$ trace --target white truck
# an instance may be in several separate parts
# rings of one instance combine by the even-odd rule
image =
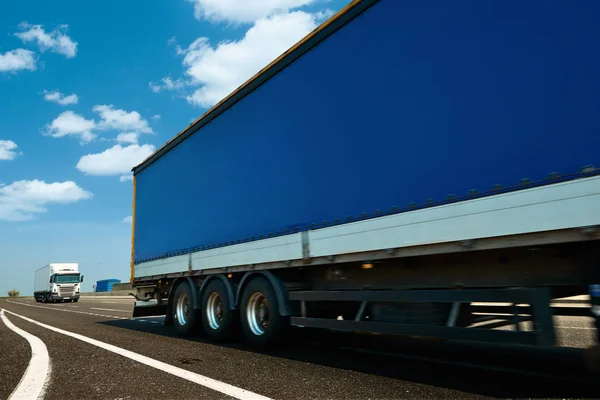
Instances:
[[[44,302],[44,303],[61,301],[76,302],[80,299],[80,285],[83,280],[83,276],[79,273],[78,263],[51,263],[35,271],[34,292],[34,297],[37,302]]]

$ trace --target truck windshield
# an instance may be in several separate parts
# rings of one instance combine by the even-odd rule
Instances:
[[[66,283],[79,283],[80,281],[80,274],[65,274],[57,275],[59,274],[55,275],[54,276],[54,283],[59,283],[57,284]]]

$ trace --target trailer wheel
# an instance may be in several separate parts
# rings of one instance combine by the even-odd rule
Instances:
[[[197,313],[194,307],[192,289],[187,282],[182,282],[177,288],[173,300],[173,304],[170,311],[172,312],[174,325],[179,334],[183,336],[189,336],[193,334],[197,326]]]
[[[276,295],[271,285],[268,280],[262,277],[257,277],[252,279],[243,291],[241,313],[241,319],[242,327],[246,340],[252,345],[256,347],[263,348],[276,343],[281,339],[283,332],[288,325],[287,318],[281,316]]]
[[[225,284],[219,279],[213,279],[206,287],[203,291],[202,298],[202,321],[205,332],[209,338],[218,341],[229,339],[236,330],[238,320],[233,310],[230,309],[229,299]]]

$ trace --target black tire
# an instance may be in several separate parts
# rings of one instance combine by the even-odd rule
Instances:
[[[231,304],[225,284],[219,279],[213,279],[204,289],[202,295],[202,307],[201,316],[204,333],[212,340],[217,341],[224,341],[232,338],[238,329],[239,325],[239,321],[238,317],[234,311],[230,309]],[[213,295],[218,295],[218,302],[220,303],[220,320],[214,320],[211,324],[211,314],[208,309],[210,300],[212,302],[217,300]]]
[[[251,280],[244,289],[241,303],[240,318],[243,332],[247,342],[254,347],[259,348],[265,348],[280,343],[289,325],[289,318],[281,316],[276,294],[271,284],[266,278],[261,277],[251,278]],[[262,296],[268,311],[268,323],[264,326],[258,327],[263,333],[256,333],[256,329],[251,328],[248,313],[249,304],[255,295]]]
[[[78,299],[73,299],[73,302],[77,302],[80,300]]]
[[[182,336],[190,336],[196,333],[198,325],[199,324],[197,311],[194,309],[192,287],[186,282],[182,282],[177,288],[173,297],[173,301],[170,308],[173,318],[173,324],[178,333]],[[178,317],[178,305],[181,301],[182,313],[183,320]]]

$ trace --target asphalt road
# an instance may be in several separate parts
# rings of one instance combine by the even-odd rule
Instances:
[[[32,299],[0,300],[0,307],[6,310],[4,316],[15,326],[40,339],[45,344],[50,361],[50,375],[45,387],[45,399],[189,399],[252,398],[252,394],[274,399],[370,399],[522,397],[600,397],[600,386],[566,379],[590,378],[582,367],[580,348],[594,342],[591,319],[582,317],[558,317],[558,338],[567,348],[552,352],[527,351],[520,352],[500,347],[479,346],[410,340],[389,342],[379,338],[308,331],[294,332],[286,346],[267,352],[255,352],[239,343],[216,345],[199,338],[185,339],[177,337],[172,328],[163,326],[161,317],[132,318],[132,299],[98,298],[82,298],[78,303],[46,304],[35,303]],[[0,399],[8,398],[26,372],[32,353],[28,341],[0,322]],[[506,368],[518,369],[530,374],[506,372]],[[485,367],[477,366],[477,362],[485,362]],[[546,377],[534,374],[554,375]]]

